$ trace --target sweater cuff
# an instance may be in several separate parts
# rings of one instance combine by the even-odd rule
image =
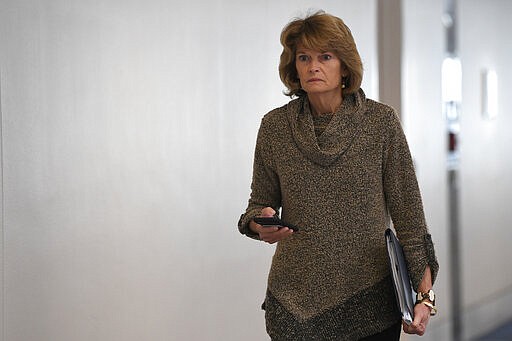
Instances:
[[[408,264],[409,272],[414,291],[415,289],[416,291],[423,277],[426,267],[429,266],[431,272],[432,286],[434,283],[439,269],[439,265],[435,253],[434,245],[430,234],[427,234],[422,238],[421,245],[417,245],[408,250],[408,247],[404,248],[404,252],[406,253],[406,258],[416,260]],[[412,256],[407,257],[407,252]]]
[[[238,229],[240,233],[245,235],[250,238],[257,240],[261,240],[258,234],[254,232],[249,228],[249,224],[252,219],[258,215],[258,213],[256,212],[245,212],[247,213],[241,215],[239,220],[238,223]]]

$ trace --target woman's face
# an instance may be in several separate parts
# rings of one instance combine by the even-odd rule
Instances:
[[[296,60],[295,64],[302,89],[310,95],[334,94],[334,92],[341,94],[341,78],[347,75],[346,68],[342,66],[340,59],[333,52],[323,52],[304,48],[303,46],[299,45],[296,54]]]

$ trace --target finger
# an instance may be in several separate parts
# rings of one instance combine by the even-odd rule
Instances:
[[[408,334],[418,334],[419,330],[417,325],[415,325],[415,321],[414,321],[410,324],[408,324],[403,321],[402,323],[403,327],[403,331]]]
[[[260,230],[260,238],[261,236],[263,240],[268,241],[277,239],[279,228],[278,226],[262,226]]]
[[[293,230],[292,230],[287,227],[283,227],[279,229],[277,229],[279,230],[275,233],[276,237],[282,239],[287,237],[293,233]]]
[[[410,330],[413,334],[422,335],[423,335],[424,331],[424,328],[423,328],[421,323],[415,319],[411,325],[410,326]]]
[[[280,227],[274,226],[267,226],[263,227],[263,225],[259,230],[260,239],[267,242],[275,242],[276,240],[276,233],[278,232],[279,228]]]
[[[269,231],[270,227],[263,227],[262,225],[258,224],[253,220],[251,220],[249,224],[250,224],[250,229],[259,234],[261,238],[261,233],[265,233]]]
[[[260,227],[259,230],[259,234],[262,240],[269,240],[274,238],[273,235],[276,231],[277,233],[278,227],[271,226],[273,227],[268,226],[270,227]]]
[[[273,243],[277,242],[286,238],[291,235],[293,231],[286,227],[280,228],[274,227],[268,228],[274,230],[273,232],[262,232],[262,234],[260,234],[260,238],[265,241],[272,244]]]
[[[413,334],[413,331],[412,333],[411,328],[409,324],[408,324],[404,321],[402,321],[403,331],[408,334]]]
[[[261,216],[266,217],[271,217],[275,215],[276,213],[276,212],[273,208],[269,207],[266,207],[261,210]]]
[[[425,326],[424,324],[415,320],[409,325],[408,325],[404,323],[404,325],[403,329],[405,333],[410,334],[415,334],[421,336],[425,333]]]

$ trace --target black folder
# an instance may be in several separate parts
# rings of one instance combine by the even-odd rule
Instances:
[[[385,237],[393,281],[397,302],[402,314],[403,320],[408,324],[412,323],[414,316],[413,312],[414,310],[414,299],[415,295],[411,287],[411,283],[402,247],[394,232],[389,227],[385,232]]]

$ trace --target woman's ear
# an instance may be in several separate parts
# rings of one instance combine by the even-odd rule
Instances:
[[[349,74],[349,70],[348,69],[344,63],[342,63],[341,66],[341,74],[343,79],[344,79],[348,78]]]

